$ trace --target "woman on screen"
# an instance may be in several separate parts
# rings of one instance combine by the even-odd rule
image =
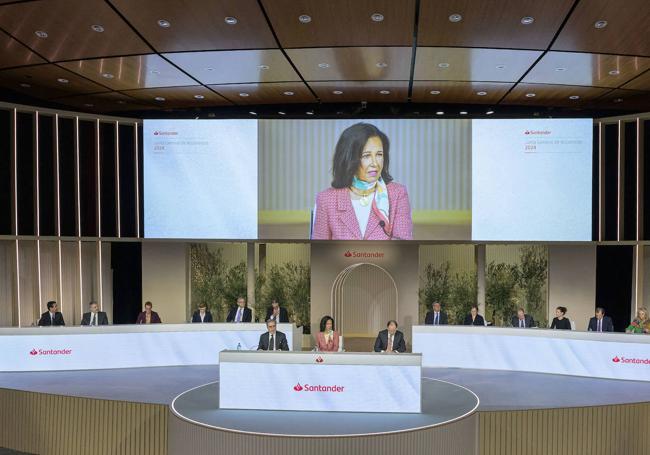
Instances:
[[[324,352],[337,352],[339,349],[339,334],[335,330],[333,317],[325,316],[321,319],[320,326],[320,330],[316,337],[316,350]]]
[[[344,130],[337,143],[332,166],[333,179],[331,187],[317,194],[312,239],[359,240],[412,240],[412,227],[411,210],[406,187],[394,181],[389,172],[389,138],[375,126],[367,123],[357,123]]]

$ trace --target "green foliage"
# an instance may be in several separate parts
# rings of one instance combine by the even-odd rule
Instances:
[[[419,312],[420,320],[424,320],[425,313],[430,309],[433,302],[437,301],[442,303],[447,302],[451,291],[451,280],[449,271],[450,267],[449,263],[445,262],[438,268],[431,264],[429,264],[425,267],[424,276],[420,277],[421,285],[419,292]]]
[[[486,273],[486,309],[492,313],[490,314],[486,311],[486,317],[493,322],[494,325],[505,325],[509,321],[517,306],[515,296],[515,288],[517,284],[517,266],[509,264],[489,262]]]
[[[529,313],[533,315],[534,319],[547,325],[546,297],[545,292],[546,288],[548,263],[547,256],[547,251],[545,247],[536,245],[521,246],[520,263],[518,277],[518,285],[522,292],[523,298],[523,305]]]
[[[432,302],[439,301],[448,315],[450,324],[462,324],[464,318],[472,306],[476,303],[477,295],[476,274],[472,272],[462,272],[450,274],[450,264],[446,262],[439,267],[429,264],[425,267],[424,276],[421,277],[421,287],[419,291],[419,315],[422,322],[427,311],[431,309]]]
[[[223,258],[221,248],[215,251],[211,251],[206,244],[190,244],[190,251],[191,285],[191,310],[194,311],[200,303],[205,303],[212,313],[215,321],[224,320],[227,314],[227,309],[224,298],[225,288],[225,282],[224,277],[227,272],[228,267]]]
[[[266,272],[264,279],[264,284],[262,287],[260,305],[263,304],[264,312],[274,298],[288,311],[290,320],[298,326],[304,327],[304,333],[309,333],[310,323],[310,310],[311,306],[310,293],[310,267],[300,263],[288,262],[280,265],[276,264],[271,266]]]

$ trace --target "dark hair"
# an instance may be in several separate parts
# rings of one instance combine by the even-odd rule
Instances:
[[[434,300],[431,305],[432,305],[432,307],[437,304],[441,306],[443,305],[439,302],[441,301],[435,300]]]
[[[391,325],[391,323],[394,323],[397,329],[398,325],[397,321],[393,320],[389,320],[387,324],[387,327]]]
[[[271,322],[272,323],[273,323],[277,325],[276,321],[272,319],[269,319],[265,321],[267,328]]]
[[[518,312],[520,311],[525,314],[525,311],[523,307],[519,307],[517,311]]]
[[[56,305],[56,301],[50,301],[48,302],[47,303],[47,309],[49,310],[54,306]]]
[[[202,302],[198,304],[198,308],[207,308],[207,305],[203,302]]]
[[[479,310],[479,309],[477,305],[472,305],[470,309],[471,312],[471,309],[476,309],[477,313]]]
[[[153,306],[151,301],[146,301],[144,305],[145,307],[148,306],[152,307]]]
[[[603,314],[604,316],[605,312],[605,309],[602,307],[596,307],[595,311],[598,313],[599,312]]]
[[[89,307],[93,305],[95,305],[98,303],[95,301],[90,301],[88,305]]]
[[[351,186],[353,178],[359,167],[363,149],[369,138],[374,137],[379,137],[382,143],[383,149],[383,165],[381,176],[386,184],[392,181],[393,179],[389,172],[389,151],[390,145],[388,137],[374,125],[367,123],[357,123],[344,130],[339,139],[336,145],[332,168],[333,180],[331,186],[334,188],[346,188]]]
[[[567,312],[567,308],[562,306],[558,306],[556,309],[560,311],[561,312],[563,313],[561,314],[566,314]]]
[[[327,321],[330,320],[332,321],[332,330],[336,329],[335,328],[334,322],[333,318],[327,315],[323,317],[320,322],[320,332],[324,332],[325,330]]]

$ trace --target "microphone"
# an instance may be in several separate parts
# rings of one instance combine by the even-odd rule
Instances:
[[[403,240],[402,238],[393,235],[392,230],[389,234],[386,230],[386,223],[382,220],[379,221],[379,226],[382,227],[382,228],[384,232],[389,238],[390,241],[391,239],[392,241],[393,237],[398,240]]]

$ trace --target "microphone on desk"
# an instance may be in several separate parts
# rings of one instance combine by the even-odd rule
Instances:
[[[398,240],[405,240],[395,235],[393,235],[392,230],[389,232],[388,233],[386,229],[386,225],[385,221],[381,220],[379,222],[379,226],[382,227],[382,228],[384,232],[389,238],[389,240],[392,240],[394,238]]]

